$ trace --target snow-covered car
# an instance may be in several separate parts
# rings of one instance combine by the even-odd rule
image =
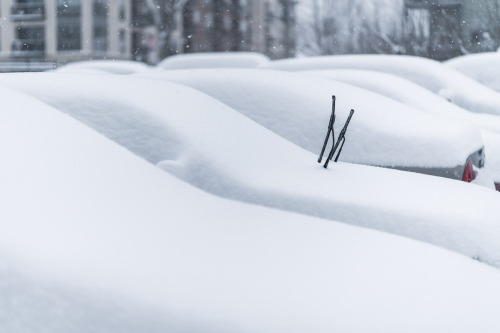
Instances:
[[[290,154],[289,165],[267,160],[270,171],[278,167],[288,174],[288,182],[295,183],[307,194],[312,186],[301,180],[314,169],[318,174],[314,187],[324,195],[342,192],[346,200],[333,208],[348,210],[350,203],[369,197],[408,203],[386,202],[383,209],[370,215],[353,206],[353,216],[360,212],[370,223],[414,224],[414,231],[423,230],[412,209],[423,219],[436,214],[425,227],[428,238],[442,241],[455,237],[467,255],[487,257],[499,236],[497,223],[490,223],[497,217],[498,197],[480,187],[439,179],[429,188],[428,177],[389,170],[339,163],[331,173],[297,159],[298,147],[286,143],[266,131],[255,132],[256,124],[197,92],[181,86],[161,84],[158,91],[148,82],[94,74],[95,80],[73,75],[66,79],[59,76],[28,75],[26,81],[38,78],[48,85],[46,99],[61,106],[59,110],[25,94],[0,86],[0,156],[0,196],[5,204],[0,211],[0,294],[0,331],[29,333],[148,332],[217,332],[302,333],[313,329],[319,332],[400,332],[402,327],[410,327],[415,332],[429,332],[439,312],[439,328],[447,332],[499,332],[497,311],[500,305],[500,271],[461,255],[421,242],[347,224],[216,197],[170,175],[102,135],[120,132],[126,148],[145,138],[163,139],[149,141],[151,151],[171,143],[180,149],[171,161],[186,166],[200,153],[203,157],[193,172],[202,172],[208,166],[243,168],[249,160],[240,154],[244,147],[261,153],[270,150],[281,159]],[[274,196],[267,189],[265,173],[249,180],[264,199],[287,198],[286,189]],[[237,192],[246,177],[240,172],[233,182],[225,182],[221,191]],[[223,151],[202,141],[223,138],[225,130],[236,137],[220,141]],[[68,112],[90,125],[92,118],[101,119],[100,126],[88,126],[61,111]],[[57,99],[57,90],[59,77],[68,85]],[[170,104],[161,103],[161,96],[169,99]],[[162,129],[172,134],[161,138]],[[382,184],[391,188],[373,190]],[[442,195],[450,200],[433,200]],[[396,209],[401,215],[388,216]],[[369,187],[362,183],[371,178]]]
[[[326,170],[316,162],[318,153],[309,152],[212,97],[184,85],[159,80],[129,76],[90,74],[35,73],[31,74],[7,74],[2,76],[2,84],[21,90],[62,112],[81,121],[91,128],[163,170],[201,189],[226,198],[380,230],[434,244],[495,266],[500,262],[500,246],[497,240],[500,236],[497,212],[500,198],[496,192],[476,185],[435,177],[389,169],[340,162],[334,163]],[[72,142],[60,142],[61,164],[53,173],[63,172],[67,177],[78,174],[73,165],[66,169],[66,156],[90,173],[105,173],[114,180],[117,175],[108,169],[103,170],[97,165],[87,165],[84,156],[80,156],[77,145]],[[10,153],[3,156],[12,164],[27,153],[24,145],[11,149],[13,141],[1,140]],[[23,182],[19,193],[24,193],[24,188],[33,184],[23,171],[19,177],[10,179],[12,171],[4,174],[4,184]],[[302,123],[293,125],[284,121],[277,123],[276,131],[301,132]],[[32,164],[4,166],[10,170],[31,170]],[[38,153],[29,157],[43,164],[46,152],[37,149]],[[7,116],[3,123],[12,125],[3,135],[19,130]],[[169,206],[169,200],[164,198],[159,192],[154,201]],[[40,120],[29,118],[28,129],[39,126]],[[142,187],[142,179],[129,179],[134,186]],[[144,209],[138,218],[149,219],[149,209]],[[194,200],[183,207],[195,210],[198,203]],[[108,200],[118,205],[122,202],[121,195]],[[81,199],[69,202],[70,207],[80,207]],[[53,140],[59,134],[48,132],[46,140]],[[352,127],[361,126],[363,116],[359,116],[357,126],[353,117]],[[121,222],[120,215],[109,215],[110,220]],[[51,172],[44,180],[50,188]],[[119,164],[114,167],[120,170],[129,166]],[[81,198],[87,197],[87,192],[82,187]],[[320,137],[322,142],[325,130],[322,125]],[[406,115],[417,121],[419,116]],[[111,158],[105,154],[100,154],[102,159]],[[84,220],[93,216],[81,215]],[[78,142],[86,140],[82,135]],[[129,191],[129,183],[123,185]],[[423,118],[427,114],[418,112]]]
[[[270,61],[268,57],[262,54],[253,52],[205,52],[201,53],[194,53],[180,54],[168,57],[164,59],[155,66],[157,69],[164,70],[182,69],[203,68],[255,68],[264,65]]]
[[[219,100],[303,148],[318,153],[322,146],[332,106],[330,96],[336,94],[337,134],[340,130],[352,108],[356,110],[348,129],[346,148],[342,152],[340,160],[348,162],[387,167],[468,181],[474,178],[474,172],[481,171],[484,164],[483,143],[479,132],[474,126],[441,119],[372,92],[339,82],[300,74],[269,70],[235,69],[208,69],[204,70],[169,71],[144,73],[145,76],[184,84],[201,91]],[[487,174],[483,179],[477,180],[493,188],[493,182]]]
[[[291,71],[338,69],[355,69],[374,70],[397,75],[416,83],[467,110],[473,112],[500,115],[500,94],[456,70],[437,61],[421,57],[397,55],[336,55],[289,59],[273,61],[261,67]]]
[[[137,73],[145,71],[152,70],[152,67],[140,62],[124,60],[90,60],[86,61],[82,61],[69,63],[61,66],[55,69],[54,71],[61,72],[90,73],[107,73],[124,75]]]
[[[329,78],[357,86],[383,95],[403,103],[427,112],[447,118],[475,125],[480,129],[485,146],[485,165],[492,173],[496,189],[500,191],[500,117],[494,115],[469,112],[422,87],[410,81],[395,75],[376,71],[340,69],[341,70],[321,70],[305,71],[301,73]]]
[[[444,64],[468,76],[486,86],[500,93],[500,52],[485,52],[483,53],[479,53],[469,54],[450,59],[444,62]]]

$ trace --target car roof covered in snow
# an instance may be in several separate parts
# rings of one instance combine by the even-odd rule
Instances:
[[[248,52],[208,52],[206,53],[198,53],[180,54],[168,57],[163,60],[156,65],[156,68],[161,70],[170,69],[208,68],[252,68],[261,66],[269,62],[271,60],[266,56],[260,53]]]
[[[54,70],[58,72],[102,73],[119,74],[123,75],[132,74],[144,71],[151,70],[151,67],[143,63],[135,61],[121,60],[90,60],[86,61],[74,62],[61,66]]]
[[[472,112],[485,113],[500,115],[500,94],[454,69],[434,60],[420,57],[396,55],[338,55],[334,56],[324,56],[278,60],[262,66],[264,68],[293,71],[327,69],[360,69],[380,71],[397,75],[416,83],[460,106]]]
[[[481,53],[469,54],[450,59],[444,62],[445,65],[457,70],[466,75],[492,89],[500,93],[500,52],[485,52]]]
[[[355,108],[355,113],[350,123],[347,134],[347,142],[340,159],[349,162],[382,166],[441,167],[463,164],[469,155],[483,146],[479,132],[474,126],[441,119],[378,94],[350,85],[332,80],[294,73],[269,70],[239,69],[208,69],[200,70],[171,71],[144,73],[145,76],[184,84],[201,91],[217,99],[298,145],[312,152],[319,152],[322,146],[332,108],[332,95],[336,95],[336,134],[340,130],[350,110]]]

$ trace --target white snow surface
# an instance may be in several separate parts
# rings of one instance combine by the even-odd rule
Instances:
[[[500,198],[496,192],[471,184],[434,177],[345,163],[332,164],[327,171],[316,163],[316,157],[223,104],[190,88],[175,84],[130,76],[54,74],[2,75],[0,121],[1,182],[0,195],[5,204],[0,213],[2,229],[0,236],[0,331],[11,332],[327,332],[499,332],[500,271],[466,257],[472,257],[498,266],[500,259],[498,212]],[[391,234],[401,234],[441,246],[438,247]],[[5,87],[6,81],[35,97]],[[260,207],[220,197],[259,203]],[[320,219],[283,210],[325,217]],[[335,220],[369,227],[360,228]],[[195,186],[219,194],[213,196]]]
[[[379,71],[397,75],[414,82],[460,106],[469,111],[473,112],[500,115],[500,94],[454,69],[439,62],[430,59],[412,56],[390,55],[336,55],[334,56],[324,56],[278,60],[262,66],[263,68],[293,71],[328,69],[362,69]]]
[[[449,121],[458,121],[469,124],[473,124],[480,129],[486,152],[486,167],[493,171],[495,182],[500,182],[500,153],[500,117],[488,114],[472,113],[456,105],[420,86],[410,81],[395,75],[381,72],[366,70],[339,69],[337,70],[318,70],[304,71],[300,73],[330,78],[336,80],[350,84],[375,92],[426,112],[440,116]]]
[[[205,52],[201,53],[180,54],[168,57],[159,62],[156,66],[157,69],[162,70],[167,70],[201,68],[255,68],[264,65],[270,61],[268,57],[260,53],[248,52]]]
[[[321,149],[326,133],[332,107],[331,95],[336,95],[336,133],[339,133],[351,109],[355,109],[355,113],[350,123],[346,136],[347,140],[339,160],[348,162],[382,166],[427,167],[452,167],[464,165],[469,155],[483,146],[479,132],[473,126],[445,121],[384,97],[356,87],[338,82],[291,73],[275,71],[247,69],[208,69],[204,70],[169,71],[144,73],[140,75],[184,84],[208,94],[303,148],[315,153]]]
[[[150,70],[154,68],[142,63],[134,61],[120,60],[90,60],[88,61],[83,61],[66,64],[53,71],[60,72],[91,73],[91,72],[100,73],[105,73],[125,75],[137,73]]]
[[[497,193],[474,185],[451,180],[342,163],[336,164],[326,171],[316,161],[317,155],[300,148],[211,97],[182,85],[150,79],[126,76],[98,75],[13,74],[3,76],[3,82],[36,96],[57,109],[73,116],[148,161],[198,187],[224,197],[370,227],[429,242],[499,266],[500,248],[491,237],[500,231],[495,213],[499,198]],[[474,231],[478,218],[485,227]],[[479,197],[476,204],[470,205],[471,195]],[[477,237],[481,237],[481,245],[476,244]],[[356,175],[348,177],[350,169]],[[387,176],[397,180],[386,181]]]
[[[500,93],[500,52],[486,52],[484,53],[478,53],[465,55],[450,59],[444,62],[445,65],[457,70],[466,75],[494,90]]]

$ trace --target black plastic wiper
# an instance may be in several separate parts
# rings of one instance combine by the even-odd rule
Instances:
[[[340,142],[341,144],[340,148],[333,162],[337,162],[345,142],[345,134],[350,121],[354,113],[354,109],[351,109],[350,113],[340,133],[336,143],[331,150],[327,160],[326,161],[324,165],[325,168],[327,168],[329,162],[333,157],[339,145]]]
[[[329,153],[328,157],[325,162],[324,168],[327,168],[329,162],[333,157],[338,148],[341,142],[340,148],[333,162],[337,162],[345,142],[345,134],[350,121],[353,115],[354,111],[355,110],[351,109],[350,113],[342,129],[336,142],[335,143],[334,129],[334,125],[336,117],[335,112],[335,106],[336,98],[334,94],[332,97],[332,111],[329,122],[328,129],[324,142],[320,155],[318,159],[318,163],[321,163],[331,132],[332,136],[332,148]]]
[[[329,139],[330,133],[331,131],[332,135],[333,141],[335,141],[334,136],[334,127],[333,127],[335,120],[336,116],[335,115],[335,106],[336,98],[334,94],[332,97],[332,111],[329,122],[328,129],[326,136],[320,155],[318,159],[318,163],[321,163],[323,156],[325,150]]]

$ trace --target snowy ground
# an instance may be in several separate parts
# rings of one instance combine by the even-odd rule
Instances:
[[[224,104],[190,88],[160,80],[108,74],[56,74],[2,75],[0,90],[4,107],[0,110],[1,196],[6,205],[0,212],[2,231],[0,235],[0,331],[11,332],[366,332],[499,332],[498,309],[500,305],[500,227],[497,215],[500,199],[498,193],[483,187],[457,181],[347,163],[332,164],[328,171],[316,162],[317,155],[294,144]]]

